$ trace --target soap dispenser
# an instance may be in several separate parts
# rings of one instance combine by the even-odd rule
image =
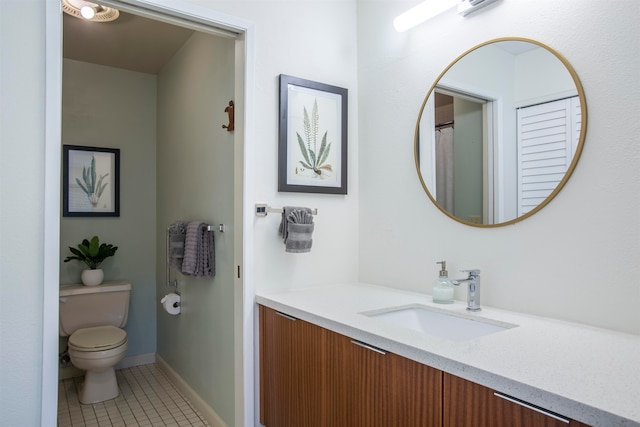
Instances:
[[[435,278],[432,291],[433,302],[443,304],[449,304],[453,303],[454,299],[454,288],[451,282],[448,277],[448,273],[446,269],[446,261],[441,261],[436,263],[441,265],[441,269],[439,273],[439,276],[436,280]]]

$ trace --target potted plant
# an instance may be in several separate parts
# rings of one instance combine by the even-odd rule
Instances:
[[[92,286],[101,284],[104,278],[104,273],[99,267],[105,259],[114,255],[119,247],[104,243],[100,244],[98,236],[93,236],[91,240],[83,239],[82,243],[78,244],[77,248],[69,247],[69,250],[75,255],[66,257],[65,262],[73,260],[77,260],[85,263],[90,268],[83,270],[81,278],[83,285]]]

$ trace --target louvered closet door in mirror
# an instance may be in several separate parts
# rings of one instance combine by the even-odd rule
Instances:
[[[544,201],[556,188],[564,177],[570,166],[577,147],[581,123],[579,97],[572,97],[517,109],[518,174],[518,216],[524,215]]]

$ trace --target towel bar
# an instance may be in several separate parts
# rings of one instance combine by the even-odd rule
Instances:
[[[219,224],[217,227],[212,225],[208,225],[207,227],[207,231],[212,232],[214,231],[223,232],[225,231],[225,225],[223,224]],[[167,228],[167,233],[169,232],[169,228]]]
[[[255,210],[256,216],[258,216],[263,217],[268,215],[268,213],[280,213],[280,215],[283,211],[283,208],[275,208],[271,207],[266,204],[257,204],[255,205],[256,211]],[[317,215],[319,209],[315,208],[311,210],[313,215]]]

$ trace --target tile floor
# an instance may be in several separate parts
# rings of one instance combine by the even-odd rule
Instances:
[[[138,426],[142,427],[171,426],[180,427],[192,426],[203,427],[209,425],[198,412],[177,390],[155,364],[145,365],[122,369],[116,371],[120,394],[117,398],[96,404],[83,405],[79,403],[77,390],[82,381],[82,377],[66,379],[59,382],[58,420],[58,427],[69,427]]]

